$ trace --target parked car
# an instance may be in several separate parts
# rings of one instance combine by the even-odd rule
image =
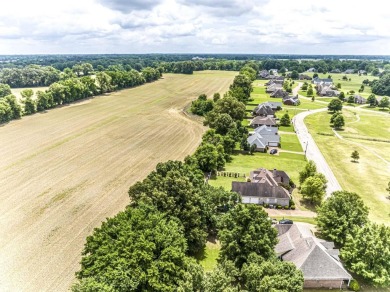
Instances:
[[[289,219],[283,219],[279,221],[279,224],[293,224],[293,221]]]
[[[270,152],[270,154],[276,154],[278,152],[277,149],[271,149]]]

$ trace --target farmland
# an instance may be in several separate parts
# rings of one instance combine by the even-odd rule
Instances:
[[[205,71],[190,75],[166,74],[163,79],[153,83],[76,103],[23,118],[0,127],[0,150],[2,157],[0,164],[0,284],[1,290],[24,291],[66,291],[74,278],[74,272],[78,270],[81,252],[86,236],[106,218],[115,215],[128,204],[127,190],[130,185],[143,178],[155,167],[156,163],[173,159],[181,159],[196,150],[205,127],[182,114],[182,109],[199,94],[205,93],[210,95],[216,92],[224,93],[235,76],[234,72],[215,72]]]

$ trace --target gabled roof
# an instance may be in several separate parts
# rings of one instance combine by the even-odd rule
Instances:
[[[256,116],[255,118],[251,120],[250,124],[251,126],[256,125],[276,126],[277,124],[276,119],[271,117],[266,117]]]
[[[266,106],[272,107],[270,108],[272,109],[277,109],[277,108],[282,106],[282,103],[280,102],[274,102],[268,101],[264,103],[262,103]]]
[[[264,125],[259,127],[258,127],[253,131],[256,131],[254,132],[263,136],[267,136],[269,135],[274,136],[278,136],[278,128],[274,127],[268,127]]]
[[[334,247],[332,242],[323,241],[315,237],[308,228],[303,225],[291,224],[293,225],[281,225],[279,224],[275,226],[278,231],[278,236],[279,242],[275,248],[277,254],[281,256],[283,260],[293,262],[303,273],[305,280],[333,280],[352,279],[351,275],[345,270],[338,258],[338,250],[332,248]]]
[[[270,115],[274,115],[274,111],[271,107],[270,105],[266,104],[262,103],[264,104],[260,104],[253,109],[253,114],[256,115],[263,115],[265,116]]]

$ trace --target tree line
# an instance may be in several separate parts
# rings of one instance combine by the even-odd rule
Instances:
[[[51,84],[48,90],[36,92],[36,99],[33,99],[34,92],[30,89],[26,89],[21,92],[22,97],[21,104],[17,101],[16,97],[12,94],[10,86],[6,84],[0,84],[0,122],[7,122],[11,120],[20,118],[24,115],[27,115],[53,108],[57,106],[88,98],[93,96],[110,92],[117,90],[136,86],[159,79],[162,75],[158,69],[150,68],[145,68],[140,72],[135,70],[125,71],[107,71],[99,72],[94,76],[83,76],[79,78],[73,71],[66,72],[68,76],[59,81]]]
[[[242,204],[239,194],[210,186],[207,182],[208,173],[220,168],[229,157],[242,135],[240,123],[245,115],[245,105],[235,97],[249,99],[246,93],[251,91],[251,80],[243,73],[235,77],[228,93],[222,99],[218,93],[214,95],[210,108],[204,113],[206,122],[211,128],[203,135],[201,143],[193,155],[185,157],[184,162],[172,161],[161,163],[143,180],[130,187],[129,191],[130,203],[126,210],[107,220],[88,237],[83,252],[80,271],[76,274],[78,281],[71,289],[75,291],[202,291],[206,292],[233,291],[302,291],[303,283],[303,275],[293,264],[279,261],[274,251],[277,240],[277,231],[272,226],[267,214],[260,206]],[[206,274],[198,261],[204,253],[207,238],[216,238],[222,243],[217,268]],[[201,95],[196,101],[207,102],[207,96]]]

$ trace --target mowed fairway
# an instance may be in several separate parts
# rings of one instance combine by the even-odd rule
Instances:
[[[224,93],[233,80],[235,72],[204,71],[189,75],[166,74],[162,80],[136,88],[126,90],[23,118],[0,127],[0,291],[66,291],[74,280],[74,274],[78,269],[85,238],[107,217],[112,216],[124,209],[129,202],[127,191],[130,185],[144,178],[158,163],[172,159],[182,159],[195,150],[205,129],[201,124],[189,119],[182,113],[182,109],[193,99],[204,92],[210,96],[216,92]]]

